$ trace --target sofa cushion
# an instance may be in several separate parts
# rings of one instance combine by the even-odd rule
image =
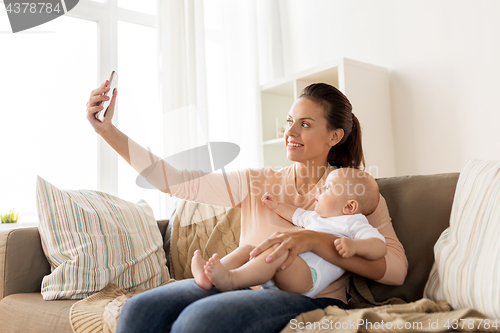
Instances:
[[[74,300],[44,301],[40,293],[20,293],[5,297],[0,303],[0,331],[12,333],[72,333],[73,331],[70,325],[69,316],[71,306],[78,301]]]
[[[102,192],[86,190],[75,191],[61,190],[39,177],[37,181],[37,204],[39,219],[39,230],[42,240],[42,247],[53,271],[42,280],[42,295],[45,300],[62,299],[81,299],[103,289],[108,283],[114,283],[124,289],[140,288],[144,289],[158,286],[169,280],[161,234],[150,207],[143,201],[135,204]]]
[[[381,193],[386,200],[395,231],[405,250],[408,261],[408,273],[403,286],[396,286],[384,285],[370,280],[366,281],[376,301],[381,302],[393,297],[400,298],[408,302],[415,301],[422,298],[425,285],[434,260],[433,249],[434,244],[443,230],[449,225],[449,217],[456,185],[458,173],[406,176],[379,179],[377,180]]]
[[[442,233],[434,247],[435,261],[424,295],[434,300],[444,299],[457,309],[474,308],[493,318],[500,318],[500,291],[498,287],[500,276],[500,161],[490,161],[468,160],[460,174],[458,182],[450,219],[450,226]]]

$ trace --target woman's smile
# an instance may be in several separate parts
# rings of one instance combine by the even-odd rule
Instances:
[[[291,141],[288,141],[287,147],[289,150],[293,150],[298,149],[304,146],[303,144],[293,141],[289,140]]]

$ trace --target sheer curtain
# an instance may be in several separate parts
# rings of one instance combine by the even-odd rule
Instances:
[[[225,167],[229,170],[262,166],[262,133],[260,91],[261,77],[268,81],[283,75],[282,64],[281,43],[279,31],[279,8],[277,0],[264,1],[250,0],[237,1],[229,0],[170,0],[159,2],[158,18],[161,100],[164,121],[163,126],[164,137],[163,150],[159,155],[165,157],[216,141],[225,141],[237,144],[241,149],[238,157]],[[193,161],[191,166],[196,168],[197,161]]]
[[[194,0],[171,0],[167,1],[159,1],[158,24],[160,65],[160,96],[164,122],[164,152],[168,156],[206,143],[208,139],[206,81],[204,41],[203,2]]]
[[[170,0],[168,1],[158,1],[158,36],[160,71],[160,96],[163,119],[163,146],[161,152],[156,152],[158,156],[164,158],[206,144],[208,140],[207,102],[206,93],[206,77],[204,43],[203,2],[194,0]],[[166,199],[163,209],[168,215],[173,209],[175,204],[174,200]],[[189,164],[182,167],[193,169],[197,169],[197,160],[191,160]]]
[[[262,139],[260,109],[259,59],[256,1],[212,1],[205,1],[207,74],[210,84],[208,88],[210,139],[214,141],[230,141],[240,146],[240,155],[226,169],[232,169],[262,166]]]

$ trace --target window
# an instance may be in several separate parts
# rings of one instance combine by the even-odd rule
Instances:
[[[118,0],[118,6],[122,8],[131,10],[148,14],[153,15],[157,14],[156,13],[156,1],[154,0],[143,0],[139,1],[135,0]]]
[[[35,183],[37,174],[60,188],[76,189],[81,188],[95,188],[97,184],[97,139],[94,132],[85,119],[85,105],[90,87],[94,86],[97,79],[97,22],[63,16],[38,27],[15,34],[1,33],[0,39],[4,52],[2,53],[0,89],[3,93],[0,102],[0,144],[1,148],[0,167],[0,214],[5,214],[12,208],[21,214],[21,222],[37,222],[36,209]],[[1,31],[10,31],[10,25],[5,11],[0,11]]]
[[[3,51],[0,66],[0,89],[3,93],[0,99],[0,185],[0,215],[14,208],[21,216],[20,222],[37,222],[35,183],[37,174],[61,189],[98,189],[134,202],[143,197],[153,208],[156,218],[160,218],[159,205],[161,192],[141,189],[135,186],[136,173],[111,149],[102,149],[103,141],[96,134],[85,118],[85,105],[91,91],[106,79],[112,69],[118,69],[120,96],[117,113],[120,127],[135,140],[157,151],[161,136],[160,122],[148,122],[149,126],[158,125],[158,128],[130,125],[136,120],[138,103],[145,107],[145,115],[151,119],[158,110],[158,71],[156,59],[155,18],[155,0],[141,2],[141,8],[132,7],[122,0],[112,2],[81,0],[77,6],[66,15],[26,31],[12,34],[6,11],[0,11],[0,41]],[[136,98],[149,93],[150,98],[140,101]],[[142,94],[133,96],[134,91]]]

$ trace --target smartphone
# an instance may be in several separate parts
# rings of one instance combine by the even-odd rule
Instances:
[[[109,81],[109,85],[110,89],[105,95],[109,95],[110,99],[102,103],[103,109],[96,114],[96,118],[102,122],[103,122],[106,115],[107,109],[108,108],[112,98],[114,90],[117,86],[118,80],[118,76],[116,72],[117,71],[112,71]]]

